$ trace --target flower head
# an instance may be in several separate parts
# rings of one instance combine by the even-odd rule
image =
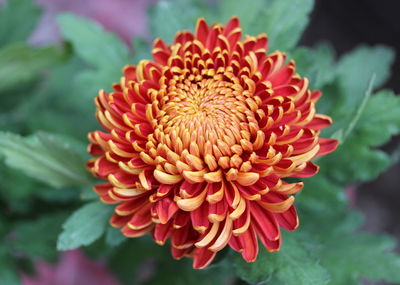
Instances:
[[[204,268],[212,261],[216,253],[228,245],[233,249],[240,252],[246,261],[255,261],[258,251],[258,238],[269,252],[279,250],[281,242],[280,227],[293,232],[299,225],[292,195],[303,189],[303,183],[287,183],[283,177],[309,177],[317,173],[318,167],[310,159],[332,152],[338,146],[336,141],[319,137],[320,130],[330,125],[332,121],[328,116],[316,113],[315,105],[322,92],[309,90],[309,81],[296,73],[294,61],[286,62],[286,55],[280,51],[267,55],[267,36],[263,34],[257,37],[247,36],[241,41],[241,29],[237,18],[232,18],[225,26],[217,24],[210,27],[203,19],[198,19],[195,34],[185,31],[179,32],[172,45],[167,45],[160,39],[155,40],[152,52],[154,60],[143,60],[136,66],[125,66],[120,83],[115,85],[112,94],[101,91],[96,99],[97,117],[105,131],[96,131],[89,134],[89,152],[96,157],[89,161],[88,167],[94,175],[108,181],[94,187],[103,202],[117,204],[110,224],[121,229],[126,237],[137,237],[150,232],[157,244],[163,245],[170,237],[172,256],[177,259],[187,256],[194,257],[193,268]]]

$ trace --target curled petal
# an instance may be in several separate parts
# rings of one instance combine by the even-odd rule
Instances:
[[[259,178],[259,174],[258,173],[250,172],[245,173],[239,172],[237,176],[237,182],[242,185],[244,186],[248,186],[252,185],[257,182]]]
[[[207,189],[204,189],[200,194],[194,197],[185,199],[181,199],[177,201],[177,204],[179,208],[185,211],[192,211],[200,207],[204,200],[207,193]]]
[[[281,213],[286,211],[293,205],[294,201],[294,197],[293,196],[289,196],[291,197],[287,197],[284,201],[283,199],[279,201],[274,202],[270,202],[260,201],[258,202],[260,206],[269,211],[275,213]]]
[[[154,176],[157,181],[164,184],[175,184],[182,180],[182,176],[180,175],[171,175],[156,169],[155,171],[154,169]]]

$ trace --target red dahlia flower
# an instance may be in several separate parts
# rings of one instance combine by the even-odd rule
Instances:
[[[285,53],[277,52],[267,55],[267,36],[263,34],[257,37],[247,36],[243,42],[238,18],[233,18],[224,26],[217,24],[210,27],[202,18],[198,20],[195,34],[185,31],[179,32],[172,45],[167,45],[160,39],[155,40],[152,52],[154,59],[141,61],[137,66],[125,66],[120,83],[115,85],[112,94],[101,91],[96,99],[97,117],[105,131],[96,131],[89,134],[89,152],[96,157],[89,161],[88,167],[94,175],[109,181],[94,187],[104,203],[117,203],[110,225],[121,228],[126,237],[138,237],[150,232],[157,244],[163,245],[170,238],[173,257],[177,259],[187,256],[194,257],[193,268],[205,268],[217,253],[227,245],[240,252],[247,262],[255,261],[258,251],[258,238],[269,252],[279,250],[281,242],[280,227],[290,231],[296,230],[299,223],[295,208],[293,195],[302,189],[303,183],[289,183],[281,179],[287,177],[309,177],[317,173],[319,167],[310,161],[314,158],[331,152],[338,146],[336,141],[319,137],[320,130],[330,125],[332,121],[328,116],[316,113],[315,105],[322,92],[308,90],[308,80],[297,75],[294,61],[286,62]]]

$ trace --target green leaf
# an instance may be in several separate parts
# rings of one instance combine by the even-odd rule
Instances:
[[[11,285],[17,285],[21,284],[19,279],[19,275],[13,259],[12,259],[10,254],[9,249],[6,244],[2,241],[1,240],[0,247],[0,284]],[[0,226],[1,232],[3,231],[4,221],[0,220],[1,224]]]
[[[181,30],[189,30],[193,31],[197,18],[202,17],[209,19],[211,24],[215,21],[223,23],[233,16],[238,16],[246,33],[253,35],[264,33],[268,33],[271,50],[280,49],[285,51],[290,49],[295,46],[299,39],[308,22],[308,16],[313,6],[313,0],[290,0],[286,1],[270,0],[256,0],[247,2],[243,6],[243,1],[237,0],[224,0],[220,2],[217,12],[210,13],[212,8],[206,9],[206,6],[195,0],[190,6],[183,0],[161,0],[153,8],[149,10],[150,25],[153,36],[162,38],[168,42],[171,42],[177,32]]]
[[[85,137],[88,132],[99,126],[95,119],[94,121],[95,104],[93,104],[93,98],[97,93],[96,86],[82,84],[82,86],[78,86],[76,78],[84,70],[84,65],[83,61],[75,56],[71,56],[66,61],[51,68],[50,72],[45,81],[40,84],[40,89],[33,91],[29,90],[30,94],[30,100],[22,100],[21,104],[4,115],[9,119],[5,124],[10,121],[19,126],[22,126],[22,130],[27,133],[34,132],[38,129],[51,133],[61,133],[80,140]],[[23,95],[25,99],[27,90]],[[85,153],[85,148],[81,148]]]
[[[42,70],[58,62],[65,57],[66,53],[65,49],[57,47],[33,48],[23,44],[14,45],[8,46],[0,50],[0,78],[3,78],[0,82],[0,93],[10,88],[31,82],[36,79],[41,75]],[[6,96],[7,94],[4,92],[2,96]]]
[[[93,66],[98,68],[113,67],[120,69],[126,64],[129,53],[127,46],[115,35],[104,30],[98,23],[82,18],[81,18],[69,13],[60,14],[57,19],[59,24],[61,33],[65,39],[71,42],[76,52],[80,57]]]
[[[400,257],[394,254],[395,243],[393,239],[386,236],[359,233],[358,229],[361,223],[359,212],[347,212],[341,210],[335,215],[322,215],[316,210],[303,216],[303,220],[307,221],[300,230],[314,246],[309,248],[311,254],[318,257],[322,266],[328,271],[331,276],[331,282],[328,284],[337,285],[360,284],[360,279],[377,280],[383,280],[398,284],[400,276]],[[331,208],[334,208],[335,202],[333,200]]]
[[[359,121],[357,137],[362,134],[363,138],[362,142],[371,146],[379,146],[389,141],[392,136],[400,133],[400,118],[399,114],[400,110],[400,98],[391,91],[389,90],[384,90],[371,97],[363,112]]]
[[[393,251],[395,247],[395,240],[386,236],[361,233],[347,233],[344,235],[339,233],[336,235],[332,235],[325,241],[324,246],[317,249],[316,252],[321,258],[321,264],[328,269],[332,277],[332,285],[360,284],[358,282],[361,277],[365,279],[377,281],[380,280],[396,283],[400,283],[400,257],[395,255]]]
[[[284,1],[280,0],[264,0],[263,8],[255,19],[249,31],[253,36],[260,33],[267,33],[269,37],[269,42],[270,50],[273,51],[277,49],[284,51],[288,51],[296,45],[300,38],[309,21],[309,16],[314,4],[314,0],[288,0]]]
[[[98,239],[105,231],[112,211],[112,207],[97,201],[85,205],[72,214],[63,225],[63,231],[58,238],[57,247],[58,250],[68,250],[77,248],[81,246],[85,246],[89,245]]]
[[[254,284],[268,284],[270,278],[278,282],[275,284],[296,285],[319,285],[328,284],[330,277],[326,269],[321,266],[316,258],[310,254],[306,243],[299,240],[299,236],[293,233],[284,236],[281,251],[274,253],[267,253],[261,249],[257,260],[253,263],[246,263],[237,253],[235,256],[234,265],[237,270],[240,277],[247,282]]]
[[[236,254],[233,260],[233,263],[239,277],[250,284],[266,284],[271,279],[276,267],[268,257],[265,252],[261,252],[257,258],[256,262],[252,263],[247,263],[241,259],[243,258]]]
[[[251,33],[252,26],[257,22],[257,16],[259,15],[260,11],[264,9],[266,2],[265,0],[255,0],[246,2],[246,5],[243,5],[243,0],[220,0],[219,3],[219,12],[221,20],[219,21],[227,22],[232,16],[236,16],[239,18],[242,28],[245,33]]]
[[[391,164],[391,160],[386,153],[380,150],[374,150],[364,146],[359,145],[356,141],[346,143],[337,150],[331,157],[324,159],[323,164],[321,162],[322,171],[331,177],[337,182],[342,183],[356,183],[373,180],[381,173],[385,171]],[[352,155],[349,157],[349,152]]]
[[[107,32],[97,23],[68,13],[64,13],[57,17],[61,32],[65,39],[71,42],[76,54],[88,64],[92,68],[84,69],[76,75],[76,82],[79,87],[78,89],[85,100],[89,99],[92,100],[98,93],[100,89],[109,90],[114,82],[119,80],[122,74],[121,71],[124,66],[131,63],[128,47],[114,34]]]
[[[390,91],[382,91],[377,94],[371,96],[352,131],[349,135],[345,143],[341,145],[333,155],[328,156],[321,160],[321,171],[336,181],[343,183],[348,183],[372,180],[378,175],[387,169],[391,164],[391,159],[389,155],[382,151],[375,148],[387,142],[394,135],[400,134],[400,118],[398,115],[400,112],[400,98]]]
[[[98,95],[100,89],[110,90],[113,84],[118,82],[119,79],[122,75],[121,68],[112,68],[108,67],[103,69],[93,70],[89,69],[83,70],[76,75],[76,84],[80,87],[83,101],[93,101],[92,99]],[[90,106],[95,106],[92,102]]]
[[[360,284],[360,279],[365,279],[377,281],[382,280],[398,284],[400,277],[400,257],[394,253],[395,245],[395,240],[387,236],[363,233],[357,232],[360,225],[360,214],[357,212],[345,212],[341,211],[334,216],[320,215],[320,212],[314,211],[313,216],[306,216],[307,223],[300,230],[303,237],[307,239],[311,246],[306,246],[307,250],[314,256],[318,257],[322,266],[328,271],[331,277],[331,282],[328,284],[337,285]]]
[[[189,5],[183,0],[160,1],[149,11],[150,25],[153,36],[162,38],[168,42],[171,42],[176,33],[181,30],[189,30],[193,31],[197,18],[202,17],[209,19],[211,24],[215,21],[222,23],[226,22],[233,16],[238,16],[246,34],[256,35],[260,33],[267,33],[269,36],[269,41],[271,50],[280,49],[286,51],[294,47],[298,41],[309,20],[308,16],[312,9],[313,5],[313,0],[290,0],[286,1],[270,0],[256,0],[247,2],[243,6],[243,1],[237,0],[222,0],[219,5],[217,12],[209,13],[213,8],[205,9],[206,7],[199,2],[195,1]]]
[[[80,199],[84,201],[88,201],[98,199],[98,194],[92,189],[88,187],[86,187],[82,189],[80,195]]]
[[[375,72],[371,77],[367,89],[363,98],[358,107],[354,116],[346,128],[343,135],[343,140],[344,140],[352,133],[360,118],[363,113],[366,106],[371,96],[372,91],[376,76]]]
[[[146,59],[151,59],[152,57],[151,53],[150,53],[152,48],[151,47],[148,42],[144,39],[140,37],[137,36],[133,38],[132,42],[132,46],[134,54],[133,63],[136,64],[141,60]]]
[[[105,239],[107,244],[114,247],[119,245],[123,242],[127,240],[127,238],[121,233],[120,229],[117,229],[112,227],[108,227],[106,233],[106,239]]]
[[[38,7],[33,0],[6,0],[5,4],[1,7],[0,12],[0,47],[5,45],[14,43],[19,42],[25,42],[35,27],[38,20],[41,14],[41,11]]]
[[[361,46],[343,56],[338,63],[338,73],[340,82],[346,97],[344,106],[354,106],[354,104],[360,102],[367,85],[373,74],[376,74],[376,78],[374,87],[378,88],[384,84],[390,75],[390,67],[394,60],[394,52],[390,48],[383,46],[368,47],[366,46]]]
[[[303,224],[295,233],[283,234],[282,252],[268,254],[260,254],[255,264],[248,264],[242,261],[239,256],[235,259],[234,263],[241,278],[251,283],[272,284],[328,284],[339,285],[358,284],[361,278],[371,280],[384,280],[398,284],[400,276],[400,257],[392,253],[395,246],[394,240],[385,236],[374,235],[357,232],[362,223],[361,215],[357,212],[349,212],[348,204],[342,188],[320,174],[318,176],[305,180],[305,187],[301,193],[296,195],[300,218]],[[303,282],[303,273],[306,277],[314,271],[309,268],[310,264],[322,268],[325,273],[317,276],[322,280],[315,281],[311,278]]]
[[[17,271],[15,267],[11,262],[9,256],[0,256],[0,265],[1,263],[0,270],[0,284],[11,285],[19,285],[21,284]]]
[[[149,285],[157,285],[161,284],[170,285],[183,285],[187,284],[206,285],[234,284],[235,279],[232,276],[232,269],[229,265],[225,268],[222,266],[211,266],[203,270],[193,270],[191,260],[187,259],[177,261],[173,261],[170,257],[168,259],[164,259],[162,263],[158,263],[156,274],[152,276]],[[164,251],[167,256],[171,253]],[[145,267],[139,267],[141,270]]]
[[[23,137],[16,134],[0,132],[0,153],[5,156],[5,163],[9,166],[20,170],[31,177],[46,183],[57,188],[66,186],[81,185],[86,185],[90,182],[87,172],[84,168],[85,161],[73,144],[67,142],[61,137],[43,133],[39,133],[29,137]]]
[[[346,211],[348,205],[348,201],[342,188],[328,180],[324,175],[316,175],[316,176],[305,180],[304,183],[305,187],[301,192],[296,195],[296,203],[299,205],[302,215],[304,211],[306,212],[311,212],[310,218],[307,215],[306,219],[308,219],[319,227],[319,222],[313,222],[316,220],[311,216],[317,213],[324,213],[323,218],[334,216],[341,212]]]
[[[334,54],[333,50],[331,46],[327,44],[321,44],[312,49],[304,47],[301,47],[294,49],[290,56],[295,60],[296,64],[296,69],[298,73],[310,80],[310,86],[314,89],[319,89],[328,84],[332,83],[336,75],[336,66],[334,63]]]
[[[368,82],[374,73],[376,76],[372,92],[382,86],[386,81],[390,72],[390,67],[394,59],[394,52],[389,48],[382,46],[370,47],[362,46],[343,56],[339,61],[337,69],[339,88],[336,92],[336,102],[332,101],[330,105],[335,107],[330,112],[335,124],[323,133],[328,135],[333,133],[340,129],[344,129],[351,122],[363,100],[365,92],[368,86]],[[329,96],[333,96],[334,93],[323,96],[322,98]]]
[[[303,222],[301,228],[294,234],[299,234],[313,246],[305,246],[312,255],[318,257],[322,266],[327,269],[332,278],[330,284],[337,285],[360,284],[360,279],[381,280],[398,283],[400,276],[400,257],[394,254],[395,241],[387,236],[360,233],[359,229],[363,222],[363,216],[358,212],[348,210],[348,204],[344,196],[343,189],[320,174],[305,181],[305,187],[300,195],[296,195],[299,208],[299,214]]]
[[[188,30],[193,31],[198,18],[206,16],[207,11],[200,1],[191,1],[190,5],[186,0],[162,0],[157,2],[154,6],[149,9],[148,13],[150,21],[150,29],[153,37],[159,37],[169,43],[172,41],[176,33],[182,30]]]
[[[199,285],[210,285],[235,284],[234,275],[229,260],[223,260],[217,264],[213,264],[203,270],[194,270],[192,267],[192,259],[186,258],[179,260],[175,260],[171,257],[170,246],[160,246],[154,243],[150,236],[148,235],[140,238],[130,239],[119,246],[112,249],[111,256],[108,261],[110,267],[113,271],[121,280],[123,284],[176,285],[194,284]],[[145,277],[147,279],[143,281],[143,271],[151,268],[152,273]]]
[[[331,105],[335,104],[329,113],[333,116],[334,122],[333,126],[324,131],[324,136],[330,136],[334,134],[342,133],[342,142],[346,140],[332,156],[325,157],[321,160],[322,172],[340,183],[351,183],[372,180],[391,165],[391,158],[381,150],[373,149],[388,141],[391,136],[399,133],[399,121],[397,115],[400,111],[398,98],[392,94],[385,92],[385,94],[370,95],[373,89],[382,85],[387,79],[389,72],[389,68],[394,56],[391,50],[382,46],[378,46],[373,48],[361,47],[342,58],[338,65],[338,76],[340,87],[337,91],[336,102],[330,101]],[[373,88],[371,81],[367,89],[367,79],[376,73],[376,83]],[[369,63],[365,68],[365,62]]]
[[[296,203],[300,220],[303,221],[298,231],[309,234],[313,236],[325,237],[330,235],[334,232],[340,232],[344,233],[353,231],[360,227],[363,221],[362,217],[356,212],[349,211],[349,207],[348,198],[345,192],[345,188],[334,182],[321,173],[313,177],[304,180],[304,188],[300,193],[296,194]]]
[[[53,213],[50,215],[45,215],[38,219],[18,222],[13,231],[13,238],[10,245],[14,253],[23,256],[27,256],[33,259],[38,258],[55,261],[57,255],[56,248],[57,235],[61,232],[61,225],[67,216],[66,213]]]
[[[2,162],[0,165],[0,197],[7,205],[6,211],[14,214],[19,213],[26,213],[32,207],[33,201],[33,195],[37,193],[36,187],[38,183],[29,177],[28,177],[19,171],[8,167]],[[32,191],[34,189],[36,190]]]

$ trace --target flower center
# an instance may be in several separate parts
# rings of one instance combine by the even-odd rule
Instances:
[[[243,88],[236,78],[229,79],[220,75],[209,78],[191,78],[179,80],[171,80],[166,91],[167,97],[161,109],[162,118],[160,116],[158,128],[165,134],[177,136],[184,140],[188,140],[199,144],[203,144],[208,141],[220,148],[224,148],[224,153],[232,153],[228,149],[237,144],[246,143],[242,140],[248,141],[257,134],[258,126],[254,113],[258,108],[257,103],[253,100],[253,95]]]

